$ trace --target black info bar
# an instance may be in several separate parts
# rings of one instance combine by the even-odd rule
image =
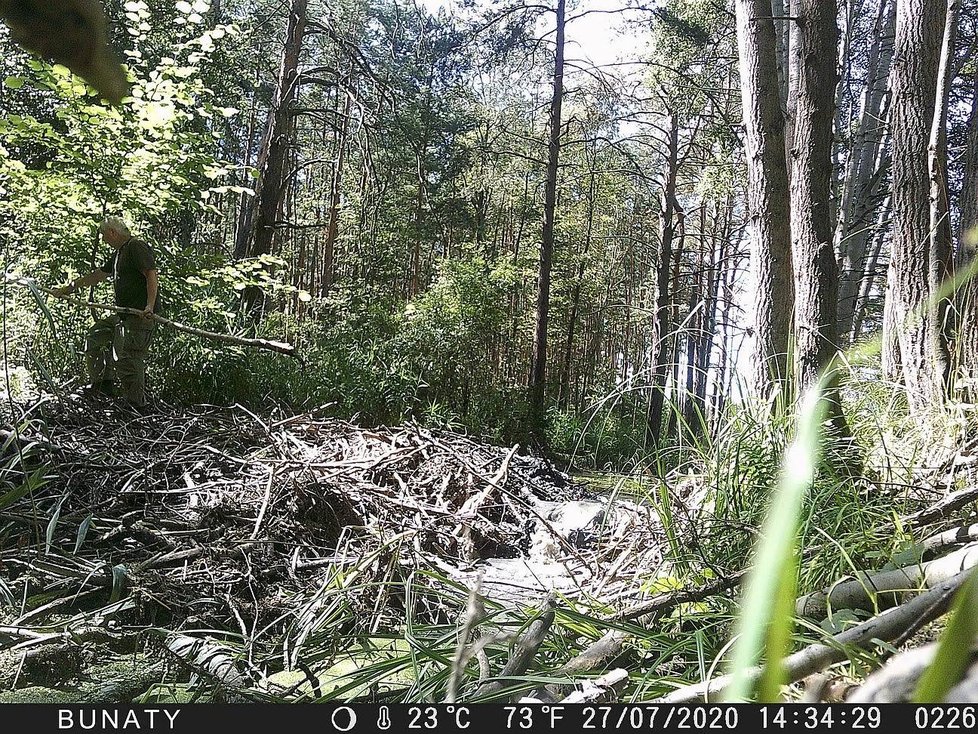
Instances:
[[[505,732],[746,732],[867,732],[900,730],[975,731],[978,706],[971,704],[914,705],[908,704],[861,705],[851,704],[700,704],[688,705],[622,704],[447,705],[421,704],[307,704],[205,704],[126,706],[107,706],[40,704],[7,704],[0,708],[4,732],[104,732],[127,731],[174,732],[212,732],[222,730],[260,731],[266,734],[293,732],[418,733],[463,732],[474,734]]]

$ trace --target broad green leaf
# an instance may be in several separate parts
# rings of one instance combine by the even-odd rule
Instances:
[[[23,77],[15,76],[9,76],[4,79],[4,85],[11,89],[19,89],[23,87],[26,81]]]
[[[28,482],[24,482],[0,496],[0,511],[3,511],[10,507],[30,491],[31,486]]]

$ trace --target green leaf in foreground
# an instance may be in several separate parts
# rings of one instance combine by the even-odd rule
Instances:
[[[828,377],[824,376],[807,391],[801,403],[796,437],[785,453],[778,485],[763,525],[745,590],[731,666],[733,679],[725,695],[727,701],[750,700],[754,692],[758,701],[778,701],[783,676],[781,659],[787,654],[794,623],[794,605],[797,581],[797,536],[802,504],[814,477],[819,456],[826,405],[821,396]],[[753,669],[762,658],[766,660],[759,677],[755,679]]]
[[[914,703],[934,703],[943,701],[947,694],[961,679],[963,673],[970,663],[974,641],[978,636],[978,571],[974,571],[959,591],[954,602],[948,624],[941,637],[934,660],[921,677],[913,697]]]

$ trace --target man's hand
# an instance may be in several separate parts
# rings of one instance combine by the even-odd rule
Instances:
[[[148,305],[140,312],[140,316],[145,319],[151,318],[154,313],[154,305]]]

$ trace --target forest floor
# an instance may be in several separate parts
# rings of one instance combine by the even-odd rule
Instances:
[[[551,591],[590,603],[625,604],[642,599],[646,570],[660,566],[664,536],[652,508],[623,498],[611,502],[543,460],[510,448],[489,446],[464,435],[412,426],[368,429],[315,414],[260,416],[242,407],[159,408],[143,416],[111,401],[73,395],[37,402],[16,435],[7,431],[8,480],[34,469],[23,489],[0,498],[5,515],[0,536],[0,682],[0,701],[49,699],[85,700],[128,699],[162,679],[171,665],[207,674],[209,653],[180,646],[193,644],[193,630],[231,631],[249,661],[220,672],[245,675],[265,650],[298,644],[315,625],[324,592],[345,588],[344,602],[363,634],[378,635],[403,626],[408,603],[417,620],[437,620],[453,612],[427,593],[406,601],[402,582],[413,574],[430,574],[425,582],[457,596],[477,587],[487,604],[536,605]]]

